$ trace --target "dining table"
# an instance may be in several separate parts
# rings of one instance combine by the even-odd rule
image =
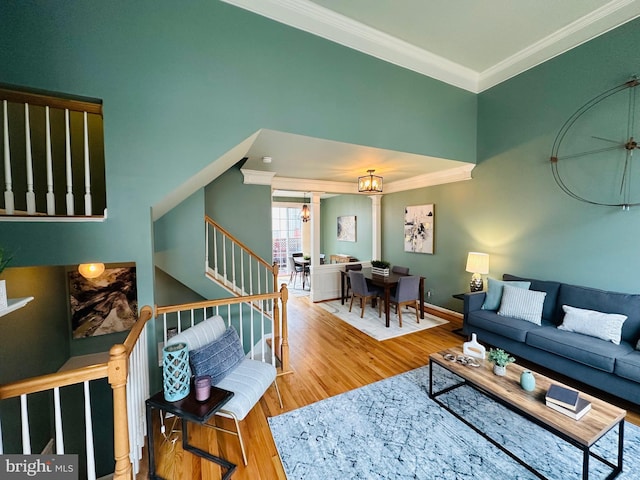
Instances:
[[[403,275],[391,272],[387,275],[373,274],[371,268],[364,268],[360,271],[371,285],[382,287],[384,291],[385,321],[387,329],[390,325],[390,293],[393,288],[397,287],[399,278],[407,275]],[[419,288],[419,302],[420,318],[424,320],[424,277],[420,275]],[[341,278],[341,302],[344,306],[346,295],[346,280],[348,277],[348,271],[344,270],[340,270]]]
[[[303,278],[302,282],[303,290],[305,289],[305,282],[308,277],[309,279],[309,287],[310,285],[310,276],[308,275],[311,262],[311,260],[307,258],[306,260],[304,257],[293,257],[294,263],[303,267],[303,274],[302,278]]]

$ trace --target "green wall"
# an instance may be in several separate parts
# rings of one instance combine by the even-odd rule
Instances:
[[[411,265],[412,270],[426,276],[426,289],[432,291],[431,303],[462,311],[462,303],[451,298],[451,294],[467,291],[470,274],[464,271],[468,250],[490,253],[490,276],[499,277],[505,273],[549,279],[626,292],[638,292],[640,287],[637,280],[640,263],[636,240],[640,235],[640,208],[625,212],[617,208],[593,206],[576,201],[561,192],[554,182],[549,161],[553,141],[563,122],[588,100],[605,90],[626,81],[640,63],[640,21],[636,20],[480,94],[478,120],[478,161],[470,181],[387,195],[383,199],[383,256],[394,263]],[[435,203],[435,255],[402,253],[402,210],[404,205]],[[626,131],[622,125],[621,139]]]
[[[353,256],[361,260],[372,260],[372,239],[371,235],[372,229],[372,202],[369,197],[358,195],[341,195],[321,200],[321,230],[320,251],[325,254],[328,262],[331,254],[344,254]],[[356,242],[337,241],[337,217],[356,215]]]

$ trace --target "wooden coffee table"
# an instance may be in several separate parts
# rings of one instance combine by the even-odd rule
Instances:
[[[589,479],[589,458],[593,457],[610,467],[613,471],[605,478],[612,479],[622,472],[624,436],[624,422],[626,411],[590,395],[580,392],[581,396],[592,403],[592,409],[583,417],[577,421],[546,406],[545,395],[551,384],[563,384],[535,372],[536,386],[535,391],[529,392],[522,389],[519,383],[520,375],[524,368],[516,364],[508,365],[506,376],[502,377],[493,374],[492,365],[488,360],[477,360],[479,367],[473,367],[445,359],[445,354],[462,355],[462,349],[450,349],[430,355],[429,369],[430,377],[429,397],[540,478],[547,478],[483,432],[445,404],[437,397],[462,386],[468,385],[556,435],[560,438],[583,451],[583,479]],[[617,426],[618,428],[618,458],[615,464],[592,452],[591,448],[595,442]],[[460,377],[462,381],[434,393],[434,363]]]

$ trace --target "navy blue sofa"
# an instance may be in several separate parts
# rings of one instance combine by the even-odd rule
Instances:
[[[503,281],[531,281],[530,289],[546,292],[543,309],[541,327],[527,321],[498,315],[496,311],[482,309],[486,292],[465,293],[463,329],[465,334],[476,333],[479,341],[503,349],[516,356],[634,403],[640,406],[640,351],[635,349],[640,337],[640,295],[611,292],[556,282],[524,278],[505,274]],[[620,345],[593,337],[556,328],[563,320],[563,305],[602,312],[623,314],[628,317],[623,325]]]

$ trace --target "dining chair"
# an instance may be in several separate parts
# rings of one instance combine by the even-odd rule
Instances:
[[[351,271],[361,271],[363,267],[362,268],[362,264],[348,264],[344,266],[347,273],[346,286],[346,296],[349,297],[351,286],[350,277],[348,276],[348,272]]]
[[[297,264],[294,259],[292,254],[292,256],[288,258],[288,262],[290,273],[291,271],[289,283],[290,285],[292,280],[293,280],[294,289],[298,274],[305,274],[303,265]],[[304,278],[303,283],[304,285]]]
[[[419,323],[419,290],[420,276],[403,276],[398,279],[398,284],[395,292],[390,296],[389,303],[396,306],[396,312],[398,316],[399,326],[402,327],[402,306],[413,305],[415,309],[417,323]],[[382,304],[380,301],[379,316],[381,316]]]
[[[352,311],[353,302],[356,297],[360,298],[361,308],[361,318],[363,318],[366,304],[369,299],[375,298],[379,300],[382,295],[381,289],[375,286],[369,286],[367,283],[363,273],[355,270],[351,270],[347,273],[350,280],[352,292],[349,312]]]

